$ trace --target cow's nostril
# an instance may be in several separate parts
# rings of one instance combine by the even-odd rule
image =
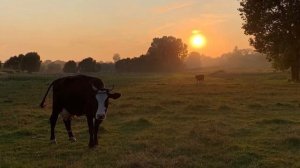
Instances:
[[[96,119],[101,120],[105,119],[105,115],[98,115],[97,114]]]

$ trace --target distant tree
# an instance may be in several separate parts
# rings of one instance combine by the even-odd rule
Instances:
[[[97,65],[96,61],[92,58],[91,57],[83,59],[80,63],[79,61],[78,68],[79,72],[97,72],[99,69],[99,65]]]
[[[100,72],[102,69],[102,65],[99,61],[97,64],[96,62],[95,68],[95,72]]]
[[[185,61],[185,63],[188,69],[189,68],[200,68],[201,66],[201,55],[197,52],[191,52],[188,56]]]
[[[120,54],[117,53],[113,55],[113,59],[115,63],[119,61],[121,59]]]
[[[0,69],[2,69],[2,62],[0,60]]]
[[[40,69],[41,64],[40,55],[39,57],[38,53],[34,52],[30,52],[26,54],[22,59],[20,66],[22,71],[27,71],[31,73],[32,72],[38,72]]]
[[[148,51],[146,55],[148,55],[149,56],[151,61],[154,61],[154,64],[157,71],[171,71],[178,70],[183,68],[183,62],[186,57],[188,54],[187,45],[182,42],[182,40],[171,36],[165,36],[161,38],[154,38]]]
[[[115,65],[116,70],[120,72],[130,72],[130,65],[131,59],[129,58],[125,58],[127,59],[122,59],[116,62]]]
[[[183,69],[184,65],[183,62],[187,55],[188,54],[187,45],[182,42],[182,40],[171,36],[165,36],[161,38],[154,38],[152,43],[146,54],[139,57],[132,58],[132,59],[128,58],[117,61],[115,66],[116,66],[117,71],[141,72],[162,72],[177,71]]]
[[[46,60],[42,63],[46,65],[47,65],[53,62],[50,60]]]
[[[255,47],[256,50],[261,53],[266,54],[268,60],[272,62],[274,67],[277,69],[283,70],[291,68],[291,76],[293,81],[299,81],[300,61],[300,1],[298,0],[265,0],[261,1],[253,0],[242,0],[240,4],[241,4],[241,8],[238,10],[241,12],[241,16],[244,21],[243,27],[246,35],[251,35],[250,44]]]
[[[66,62],[63,68],[63,72],[68,73],[76,73],[77,71],[77,63],[75,61],[71,60],[72,61],[68,61],[67,64]]]
[[[115,71],[115,64],[111,62],[104,62],[100,63],[101,65],[101,71],[107,72],[111,72]]]
[[[58,73],[62,71],[62,68],[60,64],[53,62],[52,62],[48,64],[47,67],[47,72],[50,73]]]
[[[227,68],[235,68],[246,69],[244,68],[251,69],[266,69],[271,67],[270,64],[265,58],[263,54],[253,51],[255,50],[249,49],[240,49],[236,47],[235,47],[233,51],[228,53],[222,54],[222,56],[218,58],[219,67],[221,66]]]
[[[21,62],[24,56],[25,55],[21,54],[18,56],[13,56],[8,59],[4,64],[4,68],[9,69],[17,70],[17,71],[21,70]]]

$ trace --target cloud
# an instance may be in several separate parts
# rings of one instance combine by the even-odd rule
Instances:
[[[230,20],[231,16],[230,15],[222,14],[206,13],[207,14],[202,14],[198,20],[202,20],[203,21],[203,25],[206,26],[213,26],[227,21]]]
[[[170,21],[164,24],[162,24],[158,27],[153,28],[152,31],[153,32],[157,33],[166,32],[170,32],[170,30],[178,29],[178,28],[182,30],[183,29],[187,27],[203,27],[208,28],[213,27],[217,27],[223,24],[224,24],[224,22],[230,21],[232,17],[230,15],[220,14],[208,13],[204,13],[206,14],[202,14],[196,17],[191,17],[179,19],[175,21]]]
[[[194,1],[180,1],[182,2],[177,2],[158,7],[152,9],[151,11],[156,14],[161,14],[171,12],[179,9],[186,8],[192,6],[198,2]]]

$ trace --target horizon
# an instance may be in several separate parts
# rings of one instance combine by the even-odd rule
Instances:
[[[242,48],[251,48],[248,42],[248,37],[243,32],[241,28],[242,22],[238,11],[239,5],[238,1],[213,0],[209,2],[191,0],[187,1],[179,0],[169,0],[162,2],[157,0],[144,2],[136,0],[132,1],[127,0],[120,2],[106,2],[91,0],[87,1],[77,0],[70,2],[56,0],[49,2],[34,0],[27,0],[26,2],[14,0],[5,0],[0,7],[0,18],[3,24],[0,29],[0,60],[3,62],[12,56],[33,51],[38,52],[42,60],[60,60],[65,61],[72,60],[79,61],[87,57],[93,57],[96,61],[112,62],[113,54],[119,53],[122,58],[128,58],[137,57],[146,53],[154,37],[171,36],[182,39],[189,47],[189,52],[198,52],[201,54],[212,57],[218,57],[222,54],[232,51],[235,46]],[[207,39],[207,44],[202,48],[194,48],[190,42],[190,38],[195,30],[199,31]]]

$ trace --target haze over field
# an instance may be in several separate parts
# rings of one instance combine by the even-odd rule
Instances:
[[[72,59],[78,61],[88,56],[104,61],[112,61],[112,55],[115,53],[120,53],[122,58],[138,56],[145,53],[154,37],[160,37],[166,35],[171,35],[183,39],[184,42],[189,45],[189,51],[196,51],[209,56],[216,57],[233,49],[236,45],[240,48],[249,48],[248,41],[248,37],[244,35],[241,26],[242,21],[237,10],[239,6],[239,1],[233,0],[213,0],[209,1],[203,0],[167,0],[163,1],[157,0],[146,1],[138,0],[107,1],[97,0],[78,0],[68,1],[54,0],[50,1],[30,0],[23,1],[17,0],[1,0],[0,13],[0,19],[1,23],[0,32],[0,60],[4,61],[14,55],[31,51],[35,51],[40,54],[42,60],[62,60],[66,61]],[[191,46],[190,41],[193,30],[197,30],[206,37],[207,43],[204,48],[198,49]]]
[[[0,0],[0,167],[104,167],[108,168],[193,167],[219,167],[242,168],[270,167],[275,168],[300,168],[300,0],[148,0],[121,0],[117,1],[91,0]]]

